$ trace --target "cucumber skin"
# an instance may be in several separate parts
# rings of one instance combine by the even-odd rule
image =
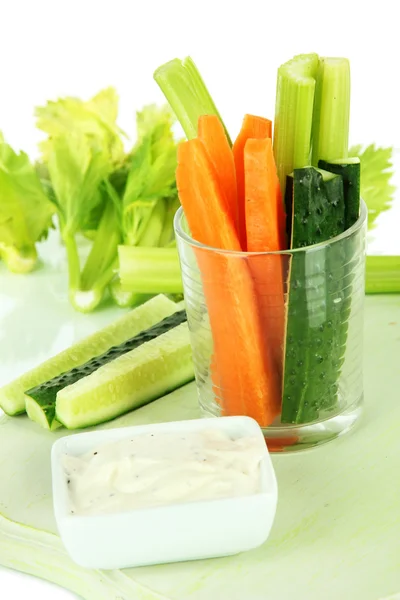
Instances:
[[[345,336],[336,334],[343,318],[337,300],[343,287],[342,244],[306,253],[294,253],[291,258],[289,278],[289,302],[287,312],[287,323],[281,423],[307,423],[317,420],[321,411],[331,409],[337,401],[337,383]],[[340,177],[335,177],[325,182],[323,178],[324,173],[312,167],[294,170],[293,178],[289,176],[285,201],[288,208],[292,207],[291,248],[300,248],[329,240],[344,231],[344,203],[343,184]],[[292,190],[293,196],[288,198]]]
[[[341,176],[343,181],[345,202],[345,229],[350,228],[358,220],[360,213],[360,162],[349,162],[344,158],[339,161],[331,162],[323,160],[319,160],[318,165],[320,168],[330,172]]]
[[[68,429],[80,429],[104,423],[142,406],[178,388],[194,379],[194,370],[188,324],[183,323],[148,341],[143,348],[133,350],[106,364],[96,372],[63,389],[57,396],[56,409],[56,418]]]
[[[142,331],[132,338],[123,342],[117,346],[113,346],[99,356],[95,356],[85,363],[55,377],[25,392],[25,395],[33,399],[41,408],[50,426],[56,417],[56,400],[58,392],[64,388],[89,375],[105,364],[157,337],[174,327],[187,320],[185,309],[170,315],[146,330]]]
[[[337,325],[339,333],[337,338],[340,342],[332,357],[332,365],[339,369],[343,366],[344,358],[344,351],[347,343],[348,323],[351,311],[351,304],[353,288],[353,271],[358,241],[349,237],[344,240],[336,251],[340,254],[337,258],[342,264],[341,276],[343,277],[342,284],[337,283],[337,287],[333,291],[341,301],[336,307],[340,312],[340,320]],[[331,162],[323,160],[318,161],[319,167],[342,177],[343,183],[345,207],[345,230],[353,226],[360,217],[360,161],[355,162],[354,158],[350,161],[344,158]],[[330,285],[334,287],[334,279]],[[339,266],[336,270],[339,274]]]

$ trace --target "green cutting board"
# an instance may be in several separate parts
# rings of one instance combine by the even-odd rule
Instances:
[[[258,600],[383,600],[400,592],[400,296],[366,297],[365,318],[365,412],[354,432],[324,446],[292,455],[273,456],[279,487],[279,499],[276,519],[269,541],[257,550],[228,558],[101,573],[80,569],[69,560],[57,535],[52,509],[50,463],[50,451],[53,440],[66,432],[51,433],[43,431],[24,417],[0,419],[0,564],[45,578],[75,592],[86,600]],[[13,277],[1,273],[0,306],[0,384],[114,318],[118,310],[109,308],[89,316],[74,313],[66,300],[64,259],[53,238],[52,263],[28,277]],[[194,384],[190,385],[106,426],[110,427],[199,417]]]

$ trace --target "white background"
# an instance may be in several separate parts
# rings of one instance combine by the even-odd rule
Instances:
[[[392,145],[400,149],[399,88],[399,28],[395,1],[380,0],[372,3],[355,0],[326,2],[306,0],[283,1],[255,0],[185,0],[110,0],[106,1],[72,0],[0,0],[0,127],[9,143],[35,156],[39,134],[34,129],[33,107],[63,95],[76,95],[86,99],[108,85],[114,85],[120,94],[120,126],[134,137],[134,112],[145,103],[164,100],[151,76],[155,68],[170,59],[190,54],[197,63],[233,137],[237,134],[244,112],[254,113],[274,118],[276,68],[295,54],[314,51],[322,55],[347,56],[352,62],[351,143]],[[71,594],[41,581],[0,569],[0,597],[5,600],[18,600],[28,594],[30,599],[51,600],[74,598]],[[372,249],[399,252],[398,231],[400,200],[398,195],[392,214],[382,217]]]

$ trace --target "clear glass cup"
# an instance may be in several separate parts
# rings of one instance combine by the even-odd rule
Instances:
[[[348,231],[328,241],[300,249],[269,253],[252,253],[224,251],[200,244],[192,238],[182,208],[177,211],[174,224],[179,255],[200,407],[205,417],[237,414],[251,416],[259,422],[271,451],[295,451],[327,442],[350,430],[360,416],[363,398],[363,304],[364,300],[367,209],[362,201],[360,218]]]

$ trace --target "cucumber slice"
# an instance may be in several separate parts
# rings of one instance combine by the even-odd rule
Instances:
[[[79,366],[93,357],[103,353],[110,347],[121,343],[125,340],[134,336],[142,330],[148,328],[177,310],[173,302],[163,295],[158,295],[146,303],[124,315],[114,322],[95,333],[83,339],[14,380],[0,389],[0,406],[4,412],[11,416],[25,412],[25,391],[75,367]]]
[[[349,228],[358,220],[360,213],[360,159],[357,157],[345,158],[328,161],[320,160],[318,166],[323,169],[341,176],[343,181],[345,201],[345,229]]]
[[[56,400],[58,392],[68,386],[91,374],[107,363],[112,361],[164,333],[170,329],[186,321],[186,311],[182,310],[167,317],[152,327],[141,332],[117,346],[113,346],[104,353],[91,359],[85,363],[44,383],[25,392],[27,400],[26,403],[28,413],[40,424],[44,424],[46,420],[50,429],[55,418],[56,408]],[[38,413],[39,409],[42,413],[43,417],[39,419]],[[32,407],[32,403],[36,403],[36,408]]]
[[[182,323],[129,352],[109,362],[92,373],[58,392],[56,404],[57,419],[69,429],[83,428],[110,420],[139,407],[185,384],[194,378],[194,373],[188,327],[187,323]]]
[[[63,426],[58,422],[55,417],[55,403],[41,403],[26,395],[25,405],[28,418],[38,424],[45,429],[53,431]]]
[[[281,419],[282,423],[308,423],[317,419],[321,411],[333,408],[337,398],[337,382],[340,372],[340,358],[343,354],[346,335],[337,334],[342,321],[340,301],[343,284],[343,256],[341,244],[307,253],[293,253],[291,260],[283,390],[283,398]],[[329,239],[344,231],[344,219],[345,209],[342,177],[311,167],[295,170],[287,189],[293,189],[292,201],[286,195],[286,205],[293,203],[292,217],[291,248],[297,248],[312,245]]]

